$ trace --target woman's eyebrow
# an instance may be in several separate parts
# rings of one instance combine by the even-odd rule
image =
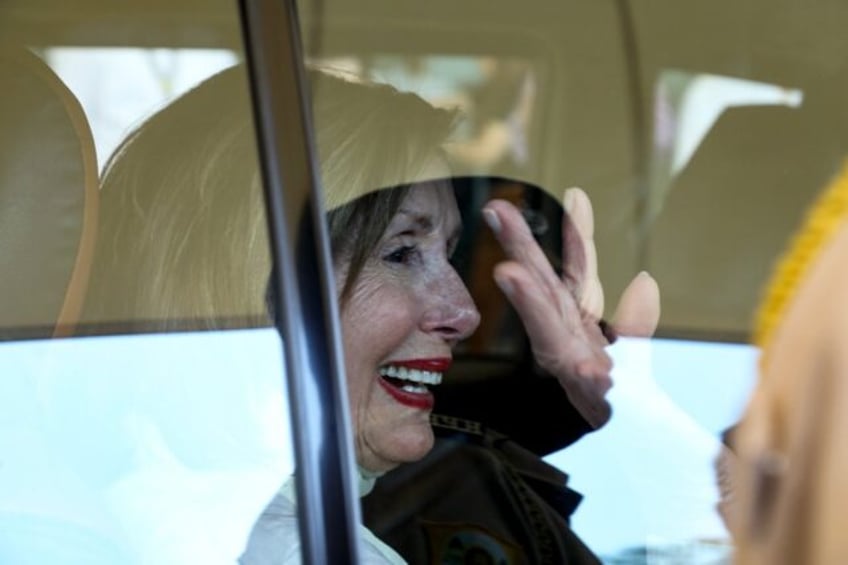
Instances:
[[[427,214],[423,214],[411,210],[400,208],[397,213],[409,217],[415,226],[415,231],[418,231],[422,233],[430,233],[434,228],[435,223],[432,216]],[[462,225],[458,224],[450,233],[448,239],[457,240],[460,238],[462,230]],[[402,230],[406,232],[411,230]]]
[[[409,217],[418,229],[426,233],[433,229],[434,224],[432,216],[418,213],[417,212],[401,208],[398,213]]]

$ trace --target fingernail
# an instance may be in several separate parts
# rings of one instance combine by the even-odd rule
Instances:
[[[563,207],[567,213],[572,214],[576,205],[577,191],[578,190],[575,186],[566,190],[563,197]]]
[[[505,278],[501,277],[495,277],[495,282],[505,295],[510,296],[513,294],[513,287],[511,283]]]
[[[648,271],[644,270],[642,270],[637,274],[636,279],[647,280],[654,280],[652,276]]]
[[[484,219],[487,224],[492,231],[496,234],[500,233],[501,229],[501,224],[499,219],[497,215],[493,210],[489,209],[484,209],[482,213]]]

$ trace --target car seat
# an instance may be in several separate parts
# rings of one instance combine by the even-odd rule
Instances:
[[[0,83],[5,87],[0,112],[0,235],[0,339],[15,340],[69,336],[79,315],[93,253],[98,197],[98,174],[92,132],[78,100],[42,59],[26,48],[6,45],[0,48]],[[133,562],[127,550],[108,532],[111,525],[85,497],[78,494],[82,487],[62,474],[61,461],[38,462],[38,428],[25,420],[28,414],[12,412],[6,419],[16,425],[4,438],[4,453],[16,459],[2,466],[2,480],[17,483],[17,488],[7,489],[0,505],[0,563],[94,565]],[[27,379],[32,375],[16,366],[4,367],[10,382]],[[27,481],[17,481],[16,471],[29,468],[32,472]],[[10,403],[25,403],[24,399],[6,399]]]
[[[81,308],[94,248],[98,194],[97,162],[92,133],[82,108],[72,93],[42,59],[23,47],[2,47],[0,51],[0,81],[4,86],[3,102],[0,108],[0,216],[0,339],[40,338],[70,335]]]

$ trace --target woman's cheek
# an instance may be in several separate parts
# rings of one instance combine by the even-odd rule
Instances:
[[[385,361],[396,348],[400,346],[413,331],[417,324],[414,294],[410,285],[396,277],[386,276],[381,280],[373,273],[363,273],[342,314],[344,341],[350,353],[358,357],[373,357],[375,367]]]
[[[375,294],[375,300],[371,305],[369,312],[365,317],[366,322],[363,328],[372,337],[374,350],[380,357],[379,362],[385,362],[387,357],[392,357],[392,353],[401,346],[413,332],[417,324],[414,303],[406,289],[390,286],[382,292]]]

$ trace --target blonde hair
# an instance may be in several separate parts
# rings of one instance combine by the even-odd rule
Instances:
[[[107,163],[101,193],[101,226],[89,294],[83,316],[84,333],[237,327],[267,324],[266,291],[271,269],[268,238],[245,69],[239,65],[214,76],[170,104],[131,133]],[[310,75],[316,137],[334,258],[350,261],[347,289],[402,200],[407,186],[419,178],[432,161],[452,128],[454,115],[434,108],[415,95],[399,92],[389,86],[355,83],[314,71]]]

